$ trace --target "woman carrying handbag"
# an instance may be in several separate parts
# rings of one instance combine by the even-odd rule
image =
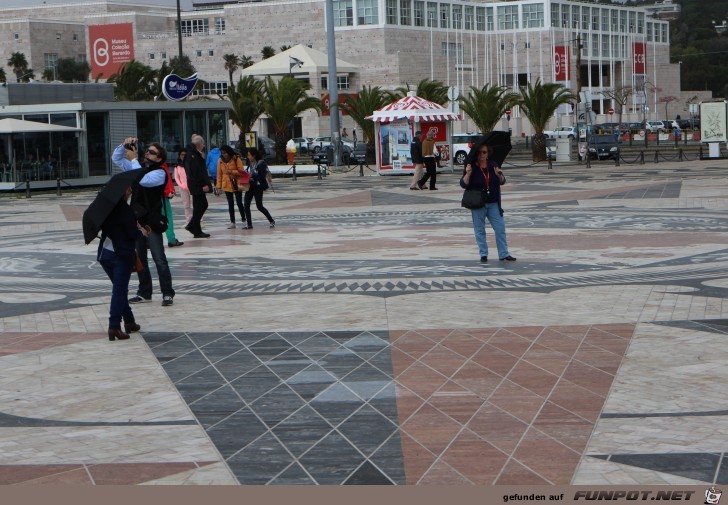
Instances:
[[[218,161],[216,186],[217,192],[224,191],[227,200],[230,219],[230,224],[227,229],[233,229],[236,227],[235,216],[235,210],[234,199],[237,205],[241,217],[241,221],[245,224],[246,218],[245,207],[243,203],[243,192],[248,191],[249,185],[249,175],[245,170],[241,160],[230,146],[224,144],[220,149],[220,157]]]
[[[253,229],[250,205],[255,198],[256,207],[268,220],[271,228],[275,228],[275,221],[269,212],[263,205],[263,194],[269,187],[267,176],[269,171],[266,163],[262,158],[260,151],[255,148],[250,148],[247,154],[247,158],[249,162],[248,171],[250,175],[250,187],[245,196],[245,212],[247,224],[243,229]]]

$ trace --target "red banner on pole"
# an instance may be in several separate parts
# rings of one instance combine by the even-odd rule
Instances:
[[[555,46],[554,53],[555,81],[568,81],[570,78],[570,48],[567,46]]]
[[[130,22],[121,24],[101,25],[93,25],[88,27],[91,70],[91,76],[93,80],[100,74],[103,79],[108,79],[111,75],[115,74],[122,65],[134,59],[134,47],[133,26]]]
[[[634,69],[633,74],[646,74],[646,44],[643,42],[634,42],[633,45]]]

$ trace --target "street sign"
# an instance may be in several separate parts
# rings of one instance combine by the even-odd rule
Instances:
[[[608,114],[611,115],[612,115],[616,112],[615,111],[613,108],[609,108],[608,110]]]
[[[447,96],[450,101],[456,101],[460,94],[459,92],[459,88],[456,86],[450,86],[448,89]]]

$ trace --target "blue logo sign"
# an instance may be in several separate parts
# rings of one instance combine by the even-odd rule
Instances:
[[[170,74],[165,77],[162,84],[163,92],[164,96],[169,100],[174,101],[178,101],[182,100],[191,94],[198,80],[197,72],[188,78],[182,78],[174,74]]]

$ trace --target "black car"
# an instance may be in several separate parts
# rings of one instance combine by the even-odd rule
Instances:
[[[589,137],[588,148],[589,156],[593,159],[616,159],[620,153],[619,143],[617,137],[613,134],[596,134]]]

